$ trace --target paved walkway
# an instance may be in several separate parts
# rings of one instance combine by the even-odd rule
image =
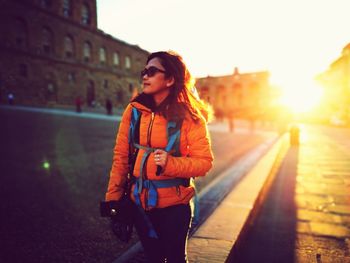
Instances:
[[[0,238],[0,262],[83,262],[85,257],[90,262],[111,262],[136,242],[137,238],[135,231],[131,242],[127,244],[120,242],[110,230],[107,219],[100,218],[97,203],[102,199],[110,167],[115,136],[117,121],[95,119],[103,115],[95,113],[88,118],[81,118],[86,115],[70,112],[74,116],[67,116],[65,111],[39,111],[31,112],[24,108],[12,107],[8,110],[0,105],[0,119],[3,120],[0,139],[0,164],[2,172],[0,178],[0,211],[7,211],[0,224],[0,235],[7,238]],[[260,134],[258,129],[256,132],[228,133],[224,125],[220,124],[215,131],[211,131],[215,160],[213,169],[204,177],[196,179],[198,189],[203,188],[234,163],[239,162],[247,153],[276,136],[273,132]],[[43,169],[43,161],[47,161],[50,165],[49,169]],[[47,207],[53,207],[47,211]]]
[[[280,168],[275,181],[260,214],[256,220],[238,254],[231,262],[326,262],[338,263],[350,262],[350,149],[343,146],[350,141],[350,129],[343,129],[318,126],[303,126],[302,131],[301,146],[290,148]]]

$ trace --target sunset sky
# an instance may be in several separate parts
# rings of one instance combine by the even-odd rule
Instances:
[[[220,0],[213,1],[193,0],[97,0],[98,14],[98,27],[108,33],[118,38],[139,46],[149,51],[168,50],[175,50],[183,56],[194,76],[218,75],[231,74],[235,66],[239,67],[242,72],[261,70],[269,70],[272,74],[271,81],[276,84],[292,87],[307,85],[314,75],[326,69],[331,62],[339,56],[342,49],[350,40],[350,1],[344,0]]]

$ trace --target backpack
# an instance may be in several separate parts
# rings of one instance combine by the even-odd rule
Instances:
[[[160,180],[151,180],[142,178],[143,173],[146,162],[150,154],[160,148],[155,148],[139,144],[139,131],[141,115],[141,111],[134,107],[132,107],[132,111],[129,131],[128,135],[129,149],[129,173],[131,177],[131,184],[136,183],[133,193],[138,208],[141,212],[149,229],[149,236],[157,239],[157,235],[150,221],[142,208],[140,198],[140,194],[143,188],[148,189],[148,198],[146,204],[149,207],[155,207],[158,199],[157,188],[179,187],[179,185],[190,186],[192,178],[175,178]],[[173,152],[173,156],[181,156],[180,149],[179,151],[182,120],[180,121],[168,121],[167,126],[167,135],[168,141],[167,145],[163,150],[169,152]],[[138,177],[133,176],[133,172],[136,159],[139,149],[143,149],[144,151],[141,161],[140,170],[140,176]],[[158,165],[156,175],[159,176],[161,172],[161,167]],[[194,185],[193,180],[192,183]]]

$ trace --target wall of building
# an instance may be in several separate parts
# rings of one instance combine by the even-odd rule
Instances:
[[[324,88],[325,95],[324,93],[323,109],[325,114],[329,115],[329,119],[330,117],[335,116],[340,119],[350,122],[350,43],[343,48],[343,49],[339,57],[332,62],[327,70],[316,77],[316,79]]]
[[[265,72],[239,73],[237,67],[232,75],[218,76],[210,76],[202,78],[198,78],[196,81],[196,87],[202,99],[211,104],[214,109],[214,111],[226,114],[231,114],[244,116],[246,117],[258,114],[270,101],[270,96],[269,73]]]
[[[63,0],[39,0],[35,1],[23,0],[6,0],[1,2],[0,15],[0,33],[2,37],[0,43],[0,101],[5,102],[8,93],[14,93],[16,103],[33,105],[60,104],[72,104],[77,96],[81,96],[87,105],[105,104],[105,98],[110,98],[115,106],[126,104],[130,98],[133,91],[140,88],[139,72],[143,68],[149,53],[137,46],[126,43],[107,34],[97,28],[96,0],[82,1],[69,1],[71,6],[67,15],[67,10],[63,11]],[[83,5],[89,6],[89,14],[88,23],[82,22],[81,11]],[[91,52],[88,60],[84,49],[86,41],[90,44]],[[101,61],[101,48],[105,49],[105,61]],[[116,63],[115,54],[118,54],[119,63]]]

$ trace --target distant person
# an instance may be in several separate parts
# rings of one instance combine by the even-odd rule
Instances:
[[[82,100],[80,96],[77,96],[75,100],[76,110],[76,112],[80,113],[81,111],[82,113],[82,107],[81,109],[82,104]]]
[[[107,98],[106,101],[105,107],[106,107],[107,114],[110,115],[112,114],[112,111],[113,105],[111,100]]]
[[[97,101],[93,100],[91,102],[91,107],[95,108],[97,103],[95,102]]]
[[[219,122],[223,122],[224,118],[224,111],[218,108],[215,110],[215,116],[217,121]]]
[[[229,130],[230,132],[234,132],[234,114],[233,110],[230,110],[227,115],[228,120]]]
[[[112,168],[104,202],[121,200],[125,193],[133,201],[130,210],[134,211],[134,225],[149,262],[175,262],[179,263],[188,262],[186,248],[189,230],[193,213],[191,201],[195,194],[192,178],[206,175],[213,165],[213,156],[207,123],[211,116],[208,112],[208,106],[201,101],[191,92],[192,78],[181,57],[173,52],[157,52],[149,55],[145,68],[141,73],[143,84],[143,91],[129,102],[122,116],[115,144]],[[128,184],[127,174],[131,174],[130,187],[130,192],[125,192],[124,186]],[[120,228],[122,221],[115,221],[118,230],[114,233],[124,233]],[[134,151],[134,155],[130,156],[130,146]]]
[[[251,113],[248,117],[249,121],[250,132],[254,132],[256,127],[256,119],[257,121],[256,115],[255,113]]]
[[[8,96],[8,101],[9,105],[13,105],[14,103],[14,97],[13,93],[9,93]]]

